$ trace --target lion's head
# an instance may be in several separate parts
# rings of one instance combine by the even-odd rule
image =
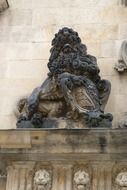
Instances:
[[[60,69],[64,67],[64,69],[68,65],[73,62],[73,60],[77,58],[78,56],[82,57],[87,55],[87,49],[86,45],[81,43],[81,40],[77,32],[76,33],[73,29],[66,27],[65,27],[61,29],[55,35],[54,39],[52,41],[52,47],[50,50],[51,55],[50,56],[48,66],[49,69],[52,74],[56,73],[56,70],[59,74],[60,73]],[[66,65],[65,63],[66,61]]]
[[[81,43],[81,40],[77,32],[76,33],[73,29],[65,27],[61,29],[55,34],[54,40],[53,38],[52,43],[52,47],[50,51],[51,53],[51,57],[50,55],[49,61],[51,61],[51,62],[57,58],[60,54],[61,52],[65,53],[66,52],[80,52],[82,51],[86,53],[87,49],[86,46]]]
[[[120,172],[117,176],[115,182],[116,180],[116,184],[121,187],[127,187],[127,172]]]
[[[51,188],[51,174],[49,172],[44,169],[41,169],[37,171],[34,176],[34,190],[50,190]]]
[[[81,40],[78,35],[79,34],[72,29],[67,27],[63,27],[65,28],[60,29],[56,35],[55,33],[55,36],[53,40],[52,41],[52,46],[60,47],[64,45],[65,44],[69,44],[74,45],[78,43],[78,45],[81,41]]]
[[[74,174],[74,180],[73,178],[74,182],[75,190],[88,190],[89,188],[90,181],[89,174],[84,171],[80,170],[78,171]]]

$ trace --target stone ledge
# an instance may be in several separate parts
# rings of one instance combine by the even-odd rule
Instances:
[[[22,149],[22,152],[32,153],[37,152],[35,153],[50,154],[48,153],[55,154],[69,154],[73,153],[76,154],[78,153],[89,154],[93,153],[94,154],[102,153],[107,154],[126,154],[127,152],[127,129],[35,129],[37,130],[33,129],[28,130],[24,129],[18,129],[14,130],[1,130],[0,133],[0,146],[1,150],[5,152],[6,148],[7,149],[11,152],[12,152],[16,149]]]
[[[24,131],[10,130],[4,131],[6,130],[2,130],[1,132],[0,130],[0,148],[2,149],[6,148],[8,149],[23,148],[31,148],[30,137],[29,131]]]

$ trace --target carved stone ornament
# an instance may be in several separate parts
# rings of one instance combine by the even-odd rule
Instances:
[[[73,178],[74,182],[74,190],[90,190],[90,181],[89,174],[83,170],[81,170],[77,171],[74,175],[74,180]]]
[[[57,33],[52,41],[51,55],[49,59],[48,65],[49,71],[47,79],[43,82],[41,86],[34,89],[32,93],[28,98],[24,98],[19,101],[17,110],[18,114],[18,120],[17,125],[18,127],[41,128],[56,127],[56,124],[53,123],[55,117],[57,122],[59,117],[66,120],[75,121],[82,121],[84,127],[86,123],[87,127],[111,127],[112,119],[113,119],[112,115],[108,113],[104,115],[104,109],[108,100],[111,88],[110,82],[101,78],[99,75],[100,70],[97,65],[97,61],[95,57],[91,55],[87,54],[87,49],[86,45],[82,44],[77,32],[76,32],[70,28],[65,27]],[[44,124],[47,122],[47,125]]]
[[[117,189],[120,190],[127,190],[127,172],[120,172],[117,176],[115,182],[118,187]]]
[[[121,46],[119,54],[118,63],[116,63],[115,68],[118,72],[125,72],[123,71],[127,70],[127,41],[123,41]]]
[[[121,118],[119,120],[117,128],[127,128],[127,113],[125,112],[122,116],[121,114]]]
[[[51,181],[52,183],[51,174],[49,172],[44,169],[41,169],[37,171],[36,172],[34,176],[34,190],[50,190],[51,188]]]

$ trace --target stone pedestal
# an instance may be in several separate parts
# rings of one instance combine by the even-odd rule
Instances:
[[[81,189],[86,190],[122,190],[127,188],[127,130],[125,129],[110,130],[104,129],[97,129],[93,130],[89,129],[72,130],[56,129],[48,130],[18,130],[0,131],[0,162],[6,165],[7,177],[5,189],[4,184],[2,190],[51,190],[77,190]],[[2,175],[1,174],[0,185],[2,180]],[[39,184],[39,180],[41,181],[41,185]]]

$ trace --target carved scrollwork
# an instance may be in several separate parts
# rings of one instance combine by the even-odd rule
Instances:
[[[50,190],[51,189],[52,179],[51,175],[48,171],[44,169],[39,169],[41,170],[36,171],[34,177],[34,190]]]

